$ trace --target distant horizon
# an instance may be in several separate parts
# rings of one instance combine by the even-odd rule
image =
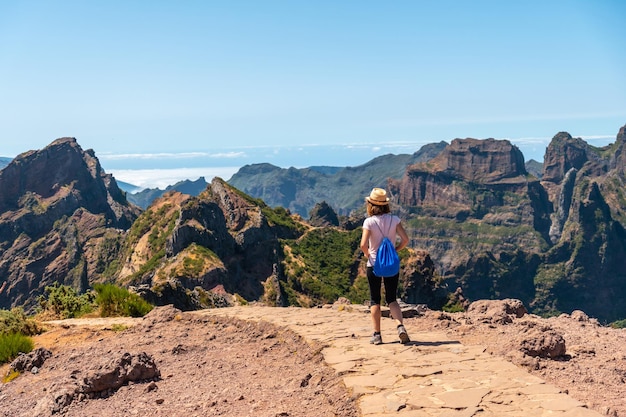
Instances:
[[[203,176],[208,183],[215,177],[220,177],[227,181],[243,166],[255,164],[268,163],[281,168],[305,168],[314,166],[351,167],[360,166],[380,156],[388,154],[411,154],[420,150],[424,145],[442,142],[440,141],[422,142],[388,142],[374,145],[368,144],[317,144],[286,146],[239,146],[216,148],[214,152],[126,153],[99,152],[97,148],[93,150],[105,172],[111,174],[118,180],[137,187],[137,191],[156,188],[163,189],[185,180],[195,181]],[[507,140],[520,149],[526,161],[534,160],[542,164],[545,151],[552,138],[494,138],[498,140]],[[592,146],[601,147],[613,143],[621,126],[616,126],[614,134],[583,136],[572,134],[573,137],[579,137]],[[80,138],[76,138],[77,142],[84,150]],[[448,144],[452,141],[446,140]],[[10,159],[14,157],[5,156]]]
[[[241,148],[234,148],[227,151],[212,153],[148,154],[130,154],[120,155],[106,154],[98,157],[105,171],[112,174],[115,178],[143,189],[150,188],[164,189],[180,181],[188,180],[194,181],[203,176],[208,183],[216,176],[228,181],[242,166],[255,164],[268,163],[284,169],[292,168],[305,168],[314,166],[353,167],[363,165],[376,158],[388,154],[411,154],[420,150],[423,146],[439,142],[428,142],[421,144],[385,144],[381,146],[329,145],[317,145],[286,147],[246,147],[244,152]],[[545,139],[535,138],[528,138],[523,140],[506,139],[519,148],[526,161],[534,160],[542,164],[545,151],[551,139],[543,146]],[[597,135],[581,138],[591,145],[597,147],[609,145],[615,141],[617,133],[613,136]],[[201,166],[207,161],[213,162],[212,166]]]

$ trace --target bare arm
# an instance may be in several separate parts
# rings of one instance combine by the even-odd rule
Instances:
[[[366,257],[369,257],[369,242],[370,230],[363,228],[362,233],[362,235],[360,245],[361,250],[362,250]]]
[[[396,244],[395,249],[396,247],[396,251],[399,251],[404,248],[408,244],[409,240],[408,236],[404,228],[401,223],[398,223],[396,228],[396,232],[400,237],[400,242]]]

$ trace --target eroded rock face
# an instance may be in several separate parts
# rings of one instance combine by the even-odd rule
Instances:
[[[573,138],[569,133],[561,132],[554,136],[547,149],[544,158],[544,168],[542,180],[556,183],[560,183],[570,169],[580,170],[588,160],[587,151],[587,143],[579,138]]]
[[[6,284],[0,292],[0,309],[24,305],[27,309],[34,306],[37,297],[42,294],[45,286],[58,282],[72,286],[80,290],[89,286],[90,280],[97,278],[116,254],[117,244],[141,211],[128,203],[112,176],[103,171],[92,150],[83,151],[74,138],[60,138],[42,150],[26,152],[18,156],[0,172],[0,277],[4,278]]]
[[[437,156],[425,164],[432,168],[432,173],[445,173],[453,177],[458,177],[470,182],[487,183],[493,183],[507,179],[513,179],[527,174],[523,155],[519,149],[507,140],[486,139],[482,140],[467,138],[469,139],[456,139]]]
[[[482,140],[472,139],[456,139],[437,156],[428,162],[416,164],[408,168],[403,178],[399,181],[390,181],[390,188],[398,203],[403,206],[439,207],[438,211],[441,215],[462,219],[468,216],[482,215],[477,208],[476,193],[480,193],[482,210],[487,210],[491,207],[505,204],[497,194],[506,191],[522,195],[527,194],[528,183],[523,154],[508,141],[491,139]]]

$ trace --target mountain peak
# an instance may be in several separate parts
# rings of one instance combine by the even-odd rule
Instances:
[[[412,169],[417,170],[423,170],[434,173],[443,173],[473,182],[484,183],[491,183],[517,177],[524,177],[526,173],[523,155],[519,149],[507,140],[485,139],[475,139],[471,138],[461,139],[455,139],[435,157],[427,162],[415,165]]]

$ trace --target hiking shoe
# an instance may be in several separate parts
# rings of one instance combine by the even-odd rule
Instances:
[[[381,334],[379,333],[374,333],[370,340],[370,343],[375,345],[379,345],[383,343],[382,340]]]
[[[398,335],[402,344],[405,344],[410,342],[410,339],[407,332],[406,331],[405,327],[402,325],[400,325],[397,327]]]

